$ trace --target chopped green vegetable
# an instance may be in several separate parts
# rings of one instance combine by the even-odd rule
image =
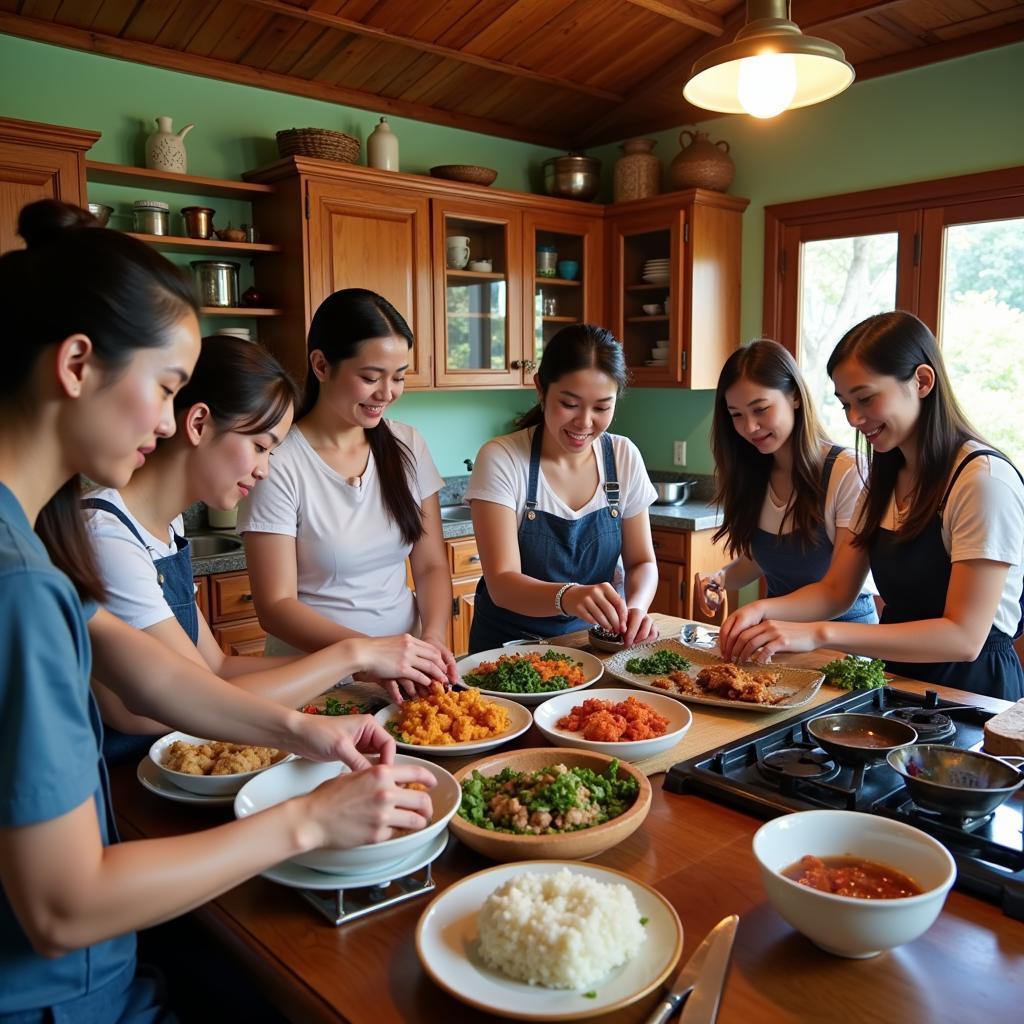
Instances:
[[[640,919],[640,923],[642,926],[646,926],[649,922],[649,918],[647,917],[641,917]]]
[[[329,716],[339,716],[362,713],[363,709],[358,703],[352,700],[345,701],[344,703],[333,697],[329,696],[325,698],[323,714]]]
[[[626,662],[626,671],[644,675],[657,675],[674,671],[683,671],[690,668],[691,664],[686,658],[675,652],[667,649],[660,649],[650,656],[630,659]]]
[[[476,669],[466,674],[464,681],[471,685],[492,691],[515,693],[543,693],[566,689],[572,685],[564,675],[553,675],[545,681],[530,661],[519,656],[510,655],[500,657],[493,672],[486,672]],[[538,659],[545,662],[563,662],[566,666],[566,672],[573,666],[573,662],[563,654],[549,650]]]
[[[597,999],[597,992],[592,990],[583,994],[584,998],[593,999]]]
[[[871,660],[848,654],[845,658],[834,660],[820,667],[825,676],[825,681],[831,685],[845,689],[878,688],[886,685],[884,670],[885,666],[883,661],[878,659]]]

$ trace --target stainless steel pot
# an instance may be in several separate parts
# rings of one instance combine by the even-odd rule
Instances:
[[[238,287],[239,265],[236,261],[191,261],[201,305],[205,306],[228,307],[238,306]]]
[[[107,205],[94,203],[88,203],[88,211],[97,219],[100,227],[106,227],[110,217],[113,212],[113,207]]]
[[[588,201],[597,195],[600,183],[600,160],[577,153],[571,152],[565,155],[551,158],[543,162],[544,186],[545,194]]]
[[[656,505],[674,505],[683,503],[688,500],[691,487],[697,483],[693,480],[673,482],[661,482],[651,481],[658,495],[655,501]]]
[[[133,203],[133,230],[138,233],[157,235],[169,235],[169,204],[158,200],[140,200]]]

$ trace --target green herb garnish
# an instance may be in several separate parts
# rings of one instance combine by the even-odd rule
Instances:
[[[345,701],[344,703],[333,697],[329,696],[325,698],[323,714],[329,716],[339,716],[362,713],[362,708],[358,703],[352,700]]]
[[[641,917],[640,919],[640,923],[642,926],[646,926],[649,922],[649,918],[647,917]]]
[[[514,693],[543,693],[566,689],[571,685],[563,675],[554,675],[545,681],[529,661],[523,660],[512,660],[516,655],[500,657],[493,672],[484,672],[478,669],[465,674],[464,681],[469,684],[490,691]],[[571,663],[569,658],[558,652],[549,650],[540,657],[540,661]]]
[[[887,684],[884,672],[884,661],[877,659],[870,660],[854,655],[848,655],[844,658],[832,661],[822,666],[820,670],[824,673],[826,682],[841,689],[881,688]]]
[[[583,994],[583,998],[593,999],[597,999],[597,992],[592,990]]]
[[[674,671],[684,671],[690,668],[691,664],[686,658],[675,652],[667,649],[660,649],[650,656],[629,659],[625,664],[626,671],[644,675],[658,675]]]

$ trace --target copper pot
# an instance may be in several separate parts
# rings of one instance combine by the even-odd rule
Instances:
[[[209,207],[191,206],[181,210],[185,225],[186,233],[188,237],[200,239],[209,239],[214,235],[213,218],[215,211]]]

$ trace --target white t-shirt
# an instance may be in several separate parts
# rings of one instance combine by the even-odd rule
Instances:
[[[154,536],[129,512],[119,492],[110,488],[97,488],[85,494],[85,498],[106,500],[124,512],[142,536],[150,550],[146,550],[124,524],[110,512],[93,509],[83,509],[84,520],[92,538],[101,576],[107,592],[105,608],[134,628],[145,629],[174,616],[162,592],[153,563],[155,559],[175,555],[178,551],[173,539],[174,532],[183,535],[184,529],[182,516],[177,517],[163,537]]]
[[[1009,567],[994,621],[995,628],[1011,636],[1015,633],[1020,617],[1019,599],[1024,581],[1024,488],[1014,468],[1003,459],[982,456],[974,459],[964,468],[953,487],[942,516],[942,543],[952,562],[979,559],[1007,563]],[[897,527],[896,501],[894,496],[882,519],[881,528],[895,531]],[[970,440],[962,448],[955,465],[971,451],[989,446]]]
[[[405,560],[412,549],[385,512],[376,464],[371,452],[364,474],[355,485],[331,468],[313,449],[299,428],[291,430],[274,454],[270,473],[239,506],[238,532],[275,533],[296,538],[298,599],[339,624],[371,636],[384,636],[413,631],[419,622],[414,598],[406,583]],[[412,497],[418,505],[444,485],[421,436],[412,426],[389,420],[388,425],[397,439],[411,450],[415,469],[409,481]]]

